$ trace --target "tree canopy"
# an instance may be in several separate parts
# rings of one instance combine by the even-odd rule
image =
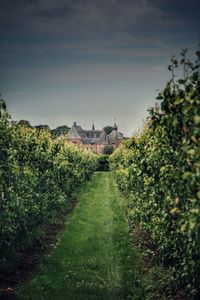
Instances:
[[[65,125],[61,125],[63,126],[58,126],[58,127],[52,130],[51,131],[53,137],[56,138],[62,134],[67,134],[69,131],[70,129],[71,128]]]
[[[115,127],[108,125],[103,128],[104,130],[107,135],[111,133],[114,129],[114,128]]]
[[[112,146],[106,145],[103,150],[103,154],[110,155],[113,153],[114,149]]]

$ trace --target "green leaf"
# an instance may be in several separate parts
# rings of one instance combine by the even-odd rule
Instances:
[[[182,176],[182,177],[184,180],[188,180],[188,179],[192,178],[192,173],[190,172],[185,172]]]

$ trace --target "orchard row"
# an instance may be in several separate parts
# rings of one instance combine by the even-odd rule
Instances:
[[[87,179],[96,168],[96,156],[77,147],[65,142],[61,139],[53,140],[48,132],[44,130],[36,130],[25,126],[13,125],[5,111],[4,103],[1,99],[0,138],[0,154],[1,158],[0,189],[1,196],[0,207],[0,230],[1,236],[0,243],[1,263],[1,268],[7,269],[13,265],[17,260],[21,252],[25,251],[43,238],[45,226],[50,223],[58,222],[59,217],[61,212],[69,206],[70,198],[73,191],[86,179]]]
[[[172,73],[172,79],[158,98],[161,100],[161,105],[149,110],[149,117],[142,133],[126,141],[121,147],[117,149],[111,157],[111,165],[119,188],[127,197],[127,209],[129,222],[132,227],[139,226],[150,233],[152,239],[159,247],[160,258],[164,264],[172,270],[174,281],[180,288],[184,288],[191,297],[199,297],[200,275],[200,175],[200,62],[200,52],[196,52],[198,58],[195,63],[188,62],[186,58],[186,51],[182,51],[180,64],[183,65],[183,79],[174,81],[174,73],[178,68],[178,61],[173,57],[169,69]]]

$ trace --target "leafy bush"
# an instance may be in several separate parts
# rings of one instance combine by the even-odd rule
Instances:
[[[164,264],[171,267],[174,271],[174,278],[178,287],[186,290],[191,299],[199,297],[200,275],[200,189],[199,185],[200,179],[200,132],[199,128],[200,122],[200,51],[197,52],[197,60],[193,63],[186,58],[186,49],[181,54],[181,63],[183,67],[183,79],[175,80],[175,71],[178,67],[178,62],[173,56],[169,69],[172,73],[172,79],[167,84],[163,92],[158,97],[162,104],[149,110],[149,117],[142,133],[123,143],[110,158],[111,166],[119,188],[123,193],[128,195],[130,200],[127,204],[127,211],[131,227],[138,224],[150,233],[153,239],[159,247],[160,256]]]
[[[111,155],[112,154],[114,150],[113,146],[107,145],[106,145],[103,150],[103,154],[106,155]]]
[[[103,155],[99,155],[98,158],[98,162],[97,171],[109,171],[109,155],[101,154]]]
[[[1,195],[0,206],[0,254],[1,252],[0,260],[1,268],[6,269],[13,265],[17,258],[19,253],[33,245],[34,242],[40,240],[44,233],[43,226],[56,221],[61,211],[66,208],[70,200],[70,196],[74,189],[90,176],[92,172],[96,169],[97,160],[95,155],[73,145],[69,144],[62,140],[52,140],[50,131],[41,130],[36,129],[12,124],[1,99],[0,112],[1,112],[0,125],[0,191]]]

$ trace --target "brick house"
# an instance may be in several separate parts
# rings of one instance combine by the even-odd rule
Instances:
[[[99,154],[103,153],[103,150],[105,146],[109,146],[114,148],[114,149],[118,147],[121,143],[123,140],[123,134],[119,132],[116,123],[114,124],[114,128],[110,134],[105,134],[107,133],[103,130],[105,129],[97,130],[95,128],[93,123],[92,130],[83,130],[81,126],[76,124],[76,122],[74,122],[71,128],[68,133],[68,137],[69,141],[75,144],[80,145],[86,149],[87,150],[92,151],[97,154]]]

